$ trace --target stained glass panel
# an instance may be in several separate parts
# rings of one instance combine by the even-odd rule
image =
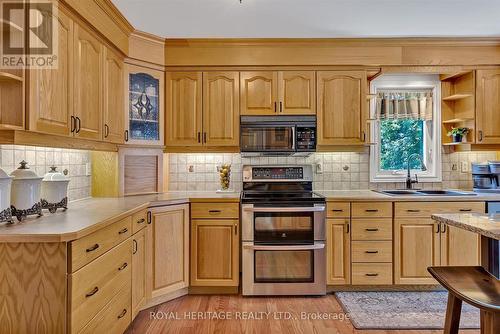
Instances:
[[[141,73],[130,74],[129,97],[129,125],[130,131],[129,135],[132,140],[159,140],[160,135],[159,122],[159,100],[158,96],[159,92],[159,80],[148,74]]]

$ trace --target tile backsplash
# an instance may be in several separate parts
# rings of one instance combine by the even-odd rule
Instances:
[[[232,163],[231,188],[238,191],[242,189],[242,166],[249,164],[322,164],[323,170],[322,174],[315,173],[313,186],[315,190],[329,190],[386,189],[405,188],[403,183],[369,183],[369,153],[343,153],[316,153],[308,157],[266,157],[244,158],[239,154],[169,154],[169,191],[213,191],[220,188],[217,167],[222,163]],[[471,162],[482,162],[490,160],[496,160],[496,152],[456,152],[442,154],[442,182],[436,183],[421,183],[421,187],[425,189],[457,188],[464,189],[472,189],[472,181],[470,172],[462,172],[460,162],[466,162],[469,167]]]
[[[71,180],[68,189],[68,196],[70,201],[90,197],[91,191],[91,176],[86,176],[86,164],[90,162],[90,155],[88,151],[82,150],[77,150],[39,147],[12,145],[0,145],[0,166],[5,172],[9,174],[14,170],[19,167],[19,162],[23,160],[27,161],[31,169],[36,172],[41,177],[50,170],[50,166],[54,165],[58,167],[58,171],[62,172],[67,169]]]

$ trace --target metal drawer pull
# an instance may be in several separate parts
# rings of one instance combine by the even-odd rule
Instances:
[[[364,230],[367,230],[365,231],[372,232],[376,232],[380,230],[377,228],[368,228]]]
[[[86,249],[87,254],[88,253],[93,251],[99,248],[99,244],[96,243],[96,244],[91,247]]]
[[[141,224],[146,222],[146,220],[147,219],[143,218],[141,219],[136,222],[137,224]]]
[[[365,276],[371,277],[375,277],[379,275],[378,273],[368,273],[364,275],[367,275]]]
[[[305,245],[283,246],[275,246],[253,245],[244,245],[243,247],[247,249],[266,251],[292,251],[311,250],[324,249],[326,245],[322,244],[317,244],[313,245]]]
[[[122,266],[117,269],[120,271],[121,271],[125,269],[128,265],[129,264],[125,262]]]
[[[377,212],[380,210],[376,209],[366,209],[365,212]]]
[[[123,229],[118,232],[120,235],[128,232],[128,230],[129,229],[125,228]]]
[[[267,207],[249,208],[245,208],[244,211],[255,212],[263,212],[261,213],[268,212],[279,212],[277,213],[286,212],[321,212],[325,211],[325,207],[323,206],[319,206],[315,207]]]
[[[341,209],[333,209],[330,211],[335,212],[342,212],[345,210]]]
[[[463,212],[470,212],[473,210],[471,209],[461,209],[458,211]]]
[[[209,210],[209,213],[212,214],[217,214],[223,212],[220,210]]]
[[[118,315],[117,319],[118,317],[118,319],[122,318],[126,315],[127,311],[128,310],[124,309],[123,310],[120,315]]]
[[[133,241],[133,254],[136,254],[138,250],[138,245],[136,240],[134,238]]]
[[[94,287],[92,291],[91,291],[85,295],[86,298],[90,297],[96,294],[99,290],[99,288],[98,287]]]
[[[422,210],[414,209],[408,209],[407,212],[411,212],[416,213],[414,212],[419,212]]]
[[[365,251],[365,253],[370,254],[377,254],[380,252],[376,251]]]

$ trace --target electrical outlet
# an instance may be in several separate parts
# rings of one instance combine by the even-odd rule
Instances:
[[[85,164],[85,175],[87,176],[91,176],[92,172],[91,167],[91,163],[89,162]]]
[[[460,162],[460,169],[462,173],[467,173],[469,170],[469,164],[466,162],[462,162],[464,161]]]

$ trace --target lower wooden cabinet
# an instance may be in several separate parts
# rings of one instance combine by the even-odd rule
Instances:
[[[239,286],[239,237],[238,220],[234,219],[197,219],[192,221],[191,226],[191,286]]]
[[[429,218],[423,218],[421,219],[395,219],[394,248],[395,248],[394,257],[394,265],[395,275],[394,279],[396,284],[437,284],[427,270],[428,266],[435,266],[440,264],[440,241],[439,224]]]
[[[344,219],[327,219],[327,285],[346,285],[351,283],[351,245],[350,222],[350,218]]]
[[[137,315],[141,308],[146,302],[147,295],[146,290],[147,286],[146,281],[147,246],[146,239],[146,234],[149,228],[143,229],[133,235],[132,242],[133,242],[132,249],[132,290],[131,294],[132,306],[131,312],[133,318]]]
[[[441,224],[440,230],[441,234],[441,266],[479,266],[481,263],[481,254],[480,250],[481,246],[481,237],[479,234],[455,227]]]
[[[189,204],[177,205],[153,208],[151,210],[151,223],[150,232],[151,248],[151,268],[149,277],[148,277],[150,289],[148,293],[153,299],[171,293],[189,286]]]

